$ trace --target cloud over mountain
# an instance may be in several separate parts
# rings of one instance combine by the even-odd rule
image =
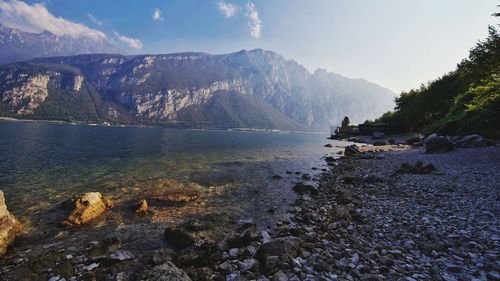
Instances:
[[[132,38],[122,35],[117,32],[114,32],[114,35],[122,42],[126,44],[130,47],[136,49],[141,49],[143,45],[141,41],[138,39]]]
[[[50,13],[44,5],[37,3],[31,5],[21,1],[15,0],[3,1],[5,0],[0,0],[0,22],[9,27],[18,29],[26,32],[39,33],[46,30],[58,36],[67,35],[75,39],[84,37],[93,39],[94,40],[102,40],[106,39],[106,35],[102,32],[98,30],[92,29],[80,23],[76,23],[61,17],[57,17]]]

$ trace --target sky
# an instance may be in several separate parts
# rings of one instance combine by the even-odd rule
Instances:
[[[353,78],[363,78],[386,87],[397,93],[417,87],[454,69],[476,43],[487,36],[488,25],[498,26],[499,20],[490,15],[500,10],[497,0],[369,0],[365,1],[345,0],[113,0],[38,0],[32,1],[0,0],[0,23],[26,31],[40,32],[46,29],[58,35],[86,36],[100,40],[109,40],[129,54],[148,54],[198,51],[216,54],[235,52],[244,49],[260,48],[274,51],[307,67],[311,72],[319,68]]]

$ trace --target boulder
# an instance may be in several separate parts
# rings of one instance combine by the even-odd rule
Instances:
[[[475,134],[472,135],[464,136],[456,142],[456,146],[460,148],[471,148],[476,147],[493,146],[497,143],[493,140],[485,139],[479,135]]]
[[[304,194],[309,193],[313,195],[317,195],[318,193],[318,189],[315,187],[314,186],[302,183],[297,183],[293,188],[294,191],[299,194]]]
[[[429,174],[437,170],[433,164],[430,164],[424,165],[422,161],[415,161],[417,162],[413,165],[406,163],[401,164],[401,167],[396,171],[399,173],[420,174]]]
[[[182,270],[178,268],[171,262],[167,261],[168,262],[153,267],[152,269],[144,271],[140,280],[145,281],[154,281],[158,280],[165,281],[191,281],[190,277]]]
[[[195,244],[200,244],[203,239],[206,242],[214,243],[222,235],[225,230],[227,234],[228,220],[219,214],[208,214],[203,216],[192,218],[182,223],[175,226],[167,227],[164,232],[164,237],[175,249],[183,249],[194,245]]]
[[[21,230],[21,225],[17,219],[9,212],[5,203],[4,194],[0,189],[0,256],[2,256],[6,251],[9,244],[14,241],[15,237]]]
[[[405,141],[406,144],[411,145],[415,145],[415,144],[420,142],[421,141],[421,137],[419,136],[414,136],[410,138]]]
[[[261,240],[257,232],[257,226],[255,221],[251,220],[242,220],[238,221],[236,231],[228,233],[225,238],[225,242],[227,247],[234,248],[243,247],[248,245],[252,242]]]
[[[107,209],[112,207],[112,202],[108,199],[104,198],[99,192],[89,192],[78,196],[77,196],[63,203],[63,207],[69,212],[69,216],[64,220],[63,224],[68,225],[81,225],[86,223],[96,218],[106,211]]]
[[[361,152],[357,146],[355,145],[350,145],[345,148],[344,153],[345,156],[352,156],[359,155]]]
[[[382,132],[376,131],[374,132],[373,132],[372,136],[372,140],[377,140],[384,139],[386,137],[384,133]]]
[[[258,259],[261,264],[265,264],[268,257],[273,256],[277,256],[283,259],[296,257],[299,251],[302,240],[296,237],[291,236],[287,237],[277,238],[261,245],[256,254],[256,258]]]
[[[143,199],[137,203],[135,207],[136,207],[135,213],[136,212],[138,214],[146,214],[148,211],[148,204],[146,200],[144,199]]]
[[[454,149],[454,144],[444,136],[438,136],[434,134],[430,136],[424,141],[425,145],[425,152],[428,153],[442,153],[450,151]]]

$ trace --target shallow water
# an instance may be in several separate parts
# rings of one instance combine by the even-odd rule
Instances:
[[[4,191],[9,208],[27,227],[24,233],[44,233],[53,225],[42,214],[67,198],[88,191],[98,191],[119,203],[133,202],[166,188],[195,188],[205,193],[198,203],[179,207],[154,207],[155,213],[152,219],[140,222],[147,225],[174,221],[184,216],[197,212],[222,212],[235,214],[239,217],[266,218],[271,208],[277,213],[284,211],[295,196],[291,190],[293,183],[301,180],[297,172],[316,174],[325,165],[322,156],[336,152],[335,148],[324,148],[323,144],[336,142],[326,140],[324,134],[299,134],[187,130],[158,128],[116,127],[97,127],[78,125],[64,125],[33,123],[0,122],[0,188]],[[145,227],[135,225],[125,209],[118,208],[111,218],[113,229],[127,225],[134,229],[135,234]],[[284,177],[279,180],[271,179],[275,173]],[[98,226],[107,225],[106,221],[100,221]]]

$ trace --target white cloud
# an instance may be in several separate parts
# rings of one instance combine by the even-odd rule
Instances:
[[[232,4],[226,3],[223,1],[219,1],[218,4],[218,9],[223,13],[226,18],[229,18],[235,15],[236,11],[236,6]]]
[[[89,13],[87,13],[87,17],[95,24],[100,26],[104,25],[102,24],[104,23],[96,18],[95,17],[93,14]]]
[[[3,1],[5,0],[0,0],[0,22],[6,26],[27,32],[38,33],[46,30],[56,35],[60,36],[67,35],[76,38],[86,37],[96,40],[102,40],[106,38],[106,35],[102,32],[88,27],[82,24],[73,22],[64,18],[55,16],[49,12],[43,4],[36,4],[30,5],[21,1],[15,0]]]
[[[246,5],[246,12],[245,14],[249,21],[250,33],[253,38],[258,38],[261,36],[262,24],[257,10],[254,3],[249,1]]]
[[[122,35],[117,32],[114,32],[114,34],[118,39],[119,40],[128,45],[129,47],[137,49],[141,49],[143,46],[142,42],[138,39],[136,39],[128,37]]]
[[[161,10],[159,8],[155,8],[155,9],[152,15],[153,20],[158,21],[164,21],[164,19],[161,15]]]

